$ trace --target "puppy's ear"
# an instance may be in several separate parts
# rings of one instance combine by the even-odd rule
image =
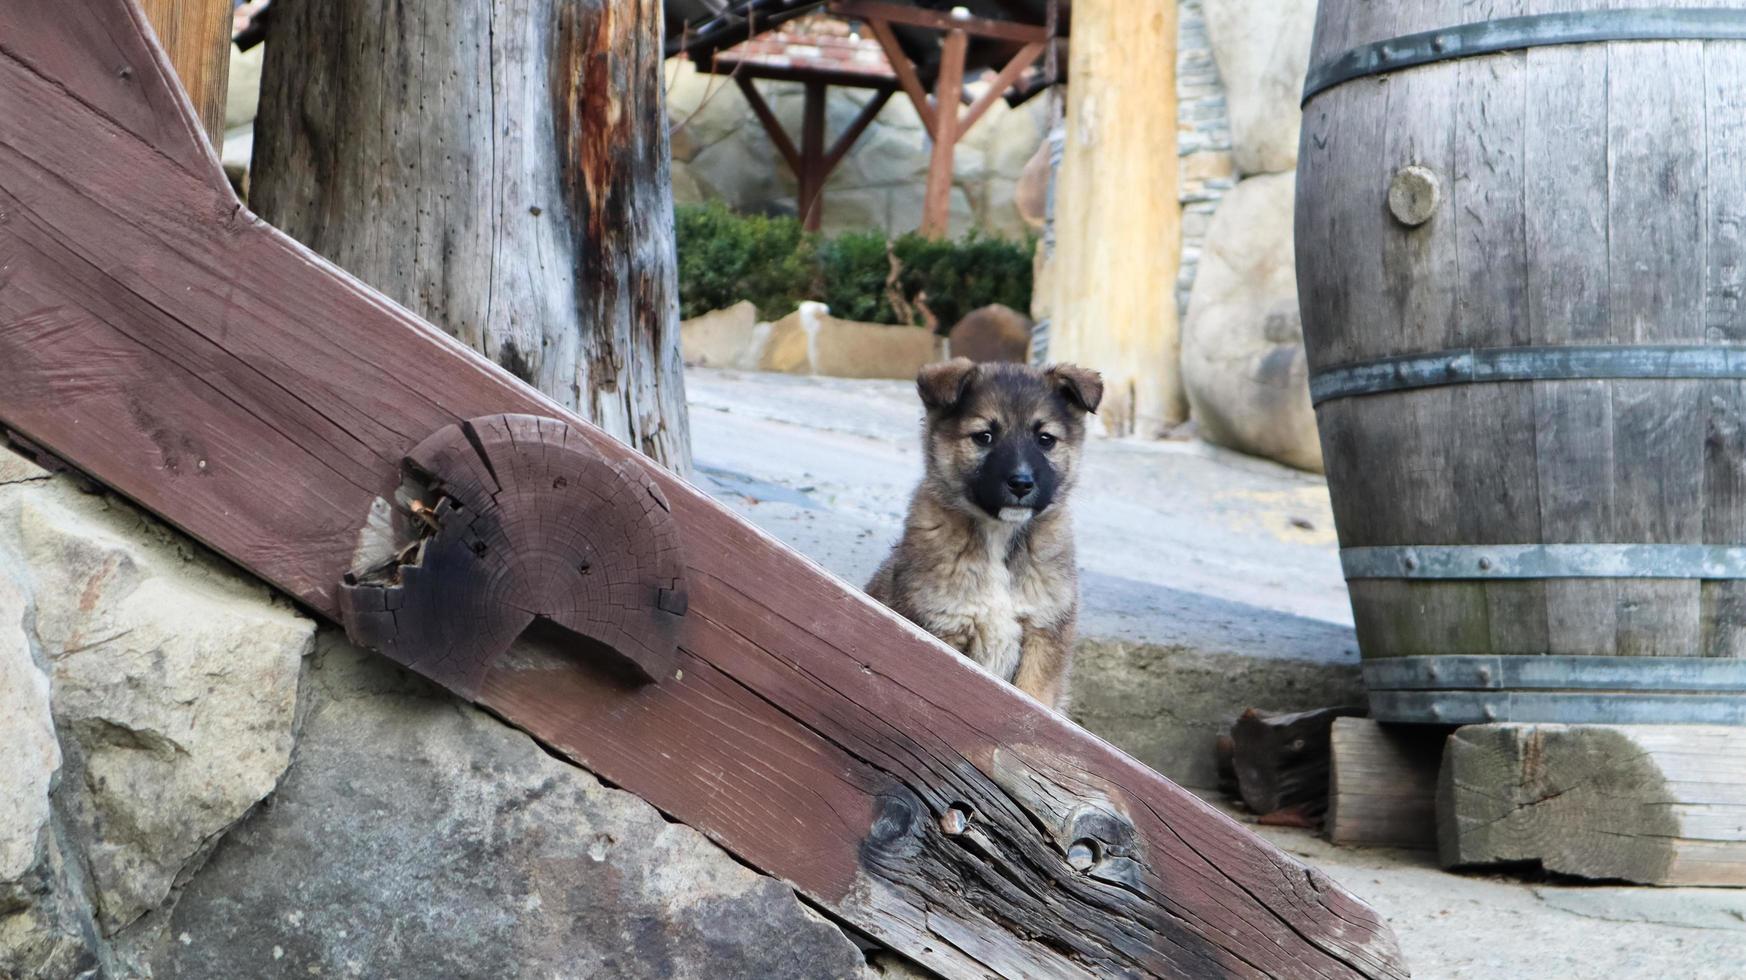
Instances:
[[[1104,385],[1102,377],[1098,372],[1069,364],[1051,366],[1047,372],[1048,378],[1069,402],[1084,411],[1095,414],[1103,395]]]
[[[924,404],[930,412],[942,412],[954,410],[962,400],[976,372],[976,364],[967,358],[959,357],[948,361],[925,365],[919,372],[917,378],[917,389]]]

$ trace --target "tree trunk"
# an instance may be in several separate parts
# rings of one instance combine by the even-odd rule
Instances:
[[[262,217],[474,347],[515,375],[642,452],[683,473],[690,468],[690,452],[679,340],[668,142],[661,80],[661,9],[656,0],[436,0],[415,4],[373,0],[282,0],[276,4],[257,121],[251,205]]]

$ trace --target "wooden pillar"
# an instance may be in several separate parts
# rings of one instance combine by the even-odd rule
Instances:
[[[516,376],[645,454],[682,472],[690,467],[689,437],[680,352],[667,127],[662,85],[661,8],[656,0],[441,0],[405,6],[386,0],[275,5],[256,134],[252,205],[262,217],[421,315],[430,318]]]
[[[825,133],[826,85],[822,82],[810,81],[805,84],[800,171],[796,174],[799,186],[797,205],[806,231],[817,231],[821,228],[823,188],[826,178],[824,137]]]
[[[1065,152],[1057,187],[1050,358],[1101,370],[1107,383],[1101,417],[1111,434],[1155,436],[1187,418],[1187,407],[1180,379],[1178,317],[1174,293],[1181,248],[1175,81],[1177,10],[1175,0],[1078,0],[1073,4]]]
[[[229,0],[140,0],[140,4],[198,114],[214,147],[222,144],[228,77],[233,7]]]
[[[948,233],[955,147],[959,134],[959,110],[968,37],[962,29],[955,28],[947,32],[942,44],[941,62],[934,89],[934,107],[933,146],[925,195],[921,233],[931,237],[944,237]]]

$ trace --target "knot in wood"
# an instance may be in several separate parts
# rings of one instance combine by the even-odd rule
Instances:
[[[1100,849],[1097,841],[1088,838],[1075,841],[1068,846],[1067,857],[1068,864],[1076,870],[1082,873],[1089,871],[1098,863]]]
[[[1441,180],[1432,169],[1417,165],[1408,165],[1398,170],[1392,178],[1387,195],[1389,210],[1396,220],[1407,227],[1417,227],[1429,221],[1438,208],[1441,198]]]
[[[408,453],[403,527],[410,538],[389,562],[349,574],[341,590],[342,617],[352,641],[382,653],[465,697],[476,698],[491,666],[531,627],[544,642],[555,638],[561,655],[609,656],[645,681],[672,676],[677,662],[678,628],[687,606],[677,528],[661,491],[637,462],[609,460],[590,446],[587,435],[554,418],[499,414],[445,427]]]

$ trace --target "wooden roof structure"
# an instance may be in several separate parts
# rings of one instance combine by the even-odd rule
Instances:
[[[956,144],[999,98],[1018,105],[1053,83],[1042,63],[1051,43],[1065,43],[1068,20],[1065,0],[1052,13],[1049,0],[982,0],[966,4],[889,2],[876,0],[667,0],[667,54],[688,57],[702,72],[733,77],[776,148],[798,180],[797,211],[808,231],[820,227],[825,181],[895,92],[903,91],[921,117],[932,146],[921,230],[936,237],[946,234]],[[756,50],[757,40],[822,11],[867,31],[884,57],[883,70],[871,62],[769,57]],[[806,86],[801,138],[798,146],[752,83],[754,79],[797,82]],[[876,93],[827,150],[825,146],[825,96],[830,85],[870,88]],[[985,70],[994,74],[986,89],[963,110],[966,81]]]
[[[131,499],[382,652],[530,733],[551,750],[639,796],[884,945],[949,977],[1406,977],[1394,935],[1365,903],[1133,759],[988,674],[679,479],[254,216],[234,195],[170,64],[134,0],[11,0],[0,10],[0,425]],[[553,627],[504,655],[499,642],[530,616]]]

